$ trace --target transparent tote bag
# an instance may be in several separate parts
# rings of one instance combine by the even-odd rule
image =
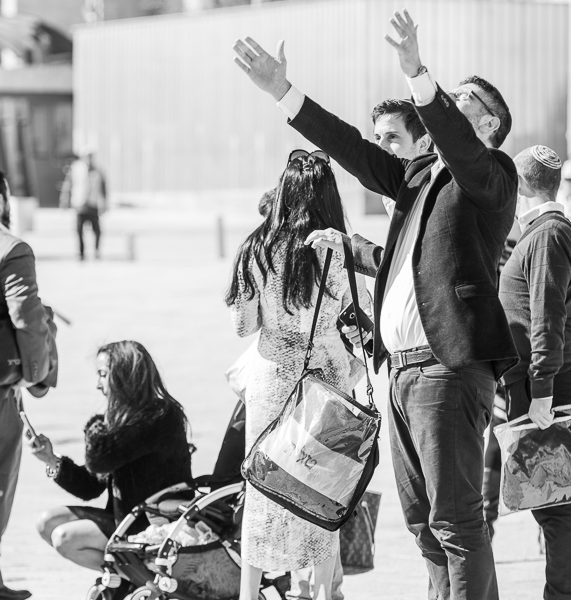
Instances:
[[[502,465],[500,489],[500,514],[507,514],[517,511],[544,508],[558,504],[571,503],[571,404],[555,408],[556,416],[550,428],[540,430],[526,415],[495,427],[494,432],[500,445]]]
[[[251,485],[278,504],[304,519],[331,531],[337,530],[351,515],[364,492],[378,463],[378,438],[381,422],[381,417],[373,401],[373,391],[367,367],[367,402],[363,404],[324,381],[321,369],[308,369],[320,307],[333,251],[328,250],[326,257],[302,374],[280,414],[257,439],[242,466],[242,474]],[[345,259],[353,302],[358,313],[358,298],[350,239],[344,235]],[[363,360],[367,366],[367,357],[363,349]],[[359,325],[361,340],[364,336]]]

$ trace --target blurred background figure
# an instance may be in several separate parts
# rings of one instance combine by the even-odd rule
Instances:
[[[105,177],[101,169],[95,165],[93,152],[88,152],[80,157],[76,157],[70,165],[61,188],[60,203],[61,208],[74,208],[77,214],[78,256],[79,260],[85,260],[84,225],[90,223],[94,236],[94,255],[96,259],[100,259],[100,241],[101,237],[100,216],[107,210],[107,189]]]
[[[47,322],[47,314],[37,294],[38,290],[36,281],[35,258],[29,245],[12,235],[8,229],[10,224],[9,187],[4,174],[0,172],[0,342],[3,358],[8,347],[13,345],[20,361],[19,368],[13,369],[9,360],[1,360],[0,367],[0,539],[5,532],[12,508],[20,467],[23,425],[19,415],[21,400],[20,386],[28,387],[41,381],[47,376],[50,368],[50,332]],[[13,590],[5,585],[0,572],[0,600],[24,600],[32,594],[26,590]]]

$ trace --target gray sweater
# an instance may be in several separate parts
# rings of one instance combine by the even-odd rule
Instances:
[[[521,361],[503,376],[504,384],[509,384],[528,378],[532,397],[539,398],[554,395],[554,405],[568,404],[571,400],[567,393],[558,394],[558,389],[566,392],[571,389],[571,223],[560,212],[548,212],[540,216],[529,225],[515,247],[501,274],[499,293]]]

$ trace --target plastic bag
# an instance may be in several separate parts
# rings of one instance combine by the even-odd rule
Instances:
[[[559,504],[571,503],[571,414],[567,414],[555,418],[552,425],[548,429],[540,430],[535,424],[530,423],[527,415],[496,427],[494,431],[500,445],[502,458],[502,465],[500,491],[500,514],[504,515],[517,511],[542,508]],[[571,405],[556,408],[558,413],[571,411]]]
[[[336,530],[348,519],[369,482],[378,460],[377,441],[381,418],[375,407],[363,406],[316,376],[315,372],[309,372],[301,378],[278,418],[260,435],[242,466],[243,476],[258,490],[295,514],[326,529]]]

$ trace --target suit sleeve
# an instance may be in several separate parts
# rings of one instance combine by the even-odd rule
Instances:
[[[328,154],[346,170],[357,178],[363,186],[377,193],[396,199],[400,187],[403,182],[407,162],[397,158],[383,150],[375,144],[363,138],[358,130],[327,111],[306,96],[301,109],[297,115],[289,124],[306,138]]]
[[[468,198],[484,210],[499,211],[510,205],[515,206],[518,180],[516,170],[512,160],[501,151],[488,149],[477,137],[468,119],[460,112],[455,102],[438,86],[436,96],[429,104],[415,107],[418,113],[447,167]]]
[[[162,447],[172,443],[174,429],[182,424],[176,422],[174,410],[170,416],[165,416],[159,419],[150,419],[143,423],[139,422],[135,425],[127,425],[116,430],[110,432],[102,415],[97,415],[88,421],[85,428],[85,461],[87,469],[92,473],[111,473],[131,462],[156,451]]]
[[[556,224],[550,226],[550,230],[544,229],[537,231],[533,241],[533,250],[528,256],[524,266],[524,274],[528,282],[530,293],[531,328],[530,333],[531,357],[529,371],[532,398],[538,398],[552,396],[554,379],[563,364],[565,341],[565,328],[567,320],[566,298],[571,282],[571,228],[566,225]]]
[[[77,465],[69,458],[64,456],[61,463],[60,470],[55,480],[58,485],[71,494],[83,500],[90,500],[99,497],[106,488],[106,481],[89,472],[86,467]]]
[[[43,380],[47,376],[50,365],[50,334],[48,326],[48,316],[38,296],[38,289],[36,280],[35,261],[31,248],[25,242],[20,242],[10,251],[0,267],[0,281],[11,321],[14,328],[21,361],[23,380],[28,383],[37,383]]]
[[[375,278],[383,256],[383,248],[366,239],[358,234],[354,234],[351,239],[351,244],[356,272]]]

